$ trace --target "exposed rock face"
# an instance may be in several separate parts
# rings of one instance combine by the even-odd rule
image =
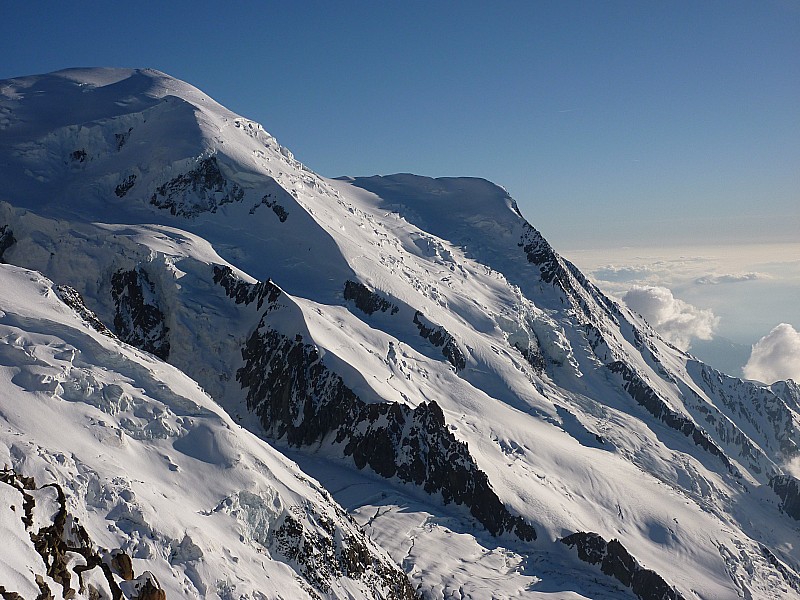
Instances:
[[[614,323],[618,322],[617,318],[618,310],[611,301],[592,284],[585,277],[577,268],[568,261],[560,258],[538,230],[526,222],[522,225],[524,229],[519,243],[529,262],[539,268],[542,280],[546,283],[559,287],[571,301],[575,307],[588,316],[592,312],[583,296],[572,280],[582,288],[591,292],[593,300],[600,306],[603,311]]]
[[[115,306],[114,327],[119,338],[130,344],[153,354],[164,360],[168,358],[170,346],[168,338],[169,329],[165,323],[165,316],[158,306],[155,287],[148,277],[145,271],[138,267],[129,271],[120,270],[112,275],[112,296]]]
[[[588,532],[579,532],[559,540],[570,548],[576,548],[578,557],[589,564],[598,565],[604,574],[614,577],[627,587],[631,588],[636,595],[643,600],[683,600],[683,596],[654,571],[642,567],[634,557],[616,540],[606,541],[599,534]]]
[[[345,282],[344,293],[345,300],[353,301],[357,308],[368,315],[371,315],[378,311],[385,312],[389,311],[391,314],[395,314],[399,311],[398,307],[364,285],[360,283],[349,280]]]
[[[733,468],[725,454],[703,429],[697,426],[691,419],[672,410],[644,380],[625,363],[621,361],[615,361],[606,366],[612,372],[621,375],[624,381],[623,387],[633,399],[651,414],[672,428],[691,438],[695,444],[721,460],[729,470]]]
[[[299,335],[292,339],[270,329],[263,318],[241,352],[246,365],[237,371],[236,378],[247,391],[247,406],[259,416],[264,427],[273,436],[296,446],[316,444],[325,438],[343,446],[343,454],[352,457],[358,469],[368,465],[378,474],[418,485],[431,494],[440,493],[445,504],[452,502],[468,506],[471,514],[495,536],[510,531],[523,540],[536,539],[535,529],[521,518],[510,514],[491,488],[487,476],[476,465],[464,443],[457,440],[447,427],[440,407],[434,402],[421,404],[416,408],[394,403],[365,403],[333,372],[324,365],[315,346],[304,343]]]
[[[447,428],[441,408],[434,402],[421,404],[416,408],[394,403],[366,403],[344,384],[341,378],[324,365],[315,346],[304,343],[300,335],[292,339],[269,328],[263,318],[241,352],[246,365],[237,371],[236,378],[247,391],[247,407],[260,417],[263,426],[270,435],[296,446],[317,444],[324,438],[343,447],[343,454],[352,457],[359,470],[368,465],[378,474],[418,485],[431,494],[440,493],[446,505],[451,502],[469,507],[471,514],[495,536],[509,531],[526,541],[536,539],[534,527],[510,513],[491,488],[486,474],[477,467],[465,443],[458,441]],[[281,291],[269,281],[251,285],[236,279],[228,267],[214,266],[214,280],[225,288],[227,295],[239,303],[267,302],[266,315]]]
[[[789,475],[780,475],[772,478],[768,484],[783,501],[781,508],[790,516],[796,520],[800,520],[800,480]]]
[[[3,258],[4,252],[10,248],[16,241],[10,228],[6,225],[2,225],[0,228],[0,263],[6,264]]]
[[[465,368],[466,364],[466,360],[461,350],[452,335],[441,326],[431,323],[421,312],[417,311],[414,316],[413,321],[417,327],[421,336],[437,347],[441,347],[442,353],[449,362],[455,367],[457,371]]]
[[[77,592],[87,592],[83,574],[96,569],[100,570],[112,594],[113,600],[122,600],[123,596],[109,565],[114,559],[110,556],[105,556],[103,551],[97,549],[86,530],[72,517],[68,514],[65,493],[59,484],[53,483],[38,487],[32,478],[23,476],[12,469],[6,468],[0,471],[0,483],[13,487],[22,495],[23,500],[20,518],[29,534],[34,547],[41,557],[46,568],[46,573],[36,574],[36,581],[40,591],[39,598],[53,598],[53,592],[42,574],[47,576],[61,586],[61,598],[73,598]],[[32,492],[51,488],[55,493],[57,509],[50,523],[34,530],[34,512],[36,505],[36,500]],[[21,598],[17,593],[1,588],[0,594],[5,598]],[[73,574],[78,576],[79,590],[71,587]],[[83,561],[75,561],[71,554],[81,555]],[[125,554],[117,550],[115,554]],[[34,570],[36,565],[29,565]]]
[[[117,185],[115,189],[115,195],[121,198],[123,197],[132,189],[136,182],[136,174],[130,174]]]
[[[770,386],[770,389],[790,406],[795,410],[800,411],[800,385],[796,382],[790,379],[789,380],[776,382]]]
[[[238,304],[243,304],[248,305],[254,302],[257,302],[257,309],[261,309],[265,299],[269,305],[274,303],[281,294],[281,289],[269,280],[252,284],[247,284],[236,277],[230,267],[226,266],[213,265],[213,282],[220,285],[225,289],[227,295],[231,298]]]
[[[514,346],[531,366],[535,369],[537,373],[543,373],[546,367],[546,360],[542,354],[538,346],[533,346],[524,347],[518,343],[515,343]]]
[[[376,592],[376,597],[382,597],[388,600],[416,600],[418,597],[405,575],[400,569],[377,560],[363,541],[337,527],[335,522],[320,515],[315,515],[323,533],[314,533],[305,529],[302,522],[290,514],[285,514],[281,525],[269,534],[270,549],[291,563],[297,564],[302,575],[315,589],[325,593],[331,591],[329,582],[344,576],[363,581]],[[307,590],[314,596],[313,590]]]
[[[172,215],[188,217],[193,217],[205,212],[215,213],[220,206],[241,201],[244,197],[244,190],[237,184],[229,181],[225,178],[220,170],[216,157],[212,156],[198,162],[196,168],[178,176],[158,187],[149,200],[151,204],[159,208],[168,209]]]
[[[775,556],[776,555],[761,543],[760,547],[763,554],[769,562],[781,575],[789,586],[796,591],[800,593],[800,577],[796,572]]]
[[[126,131],[114,134],[117,150],[117,151],[121,150],[124,145],[126,144],[129,137],[133,130],[133,127],[131,127]]]
[[[71,308],[91,327],[100,333],[112,338],[117,339],[117,337],[97,316],[93,311],[86,306],[82,297],[74,288],[66,285],[59,285],[56,289],[59,296],[64,303]]]
[[[261,202],[255,205],[250,209],[249,213],[254,214],[256,210],[260,205],[264,205],[272,209],[275,214],[279,219],[280,222],[285,222],[288,218],[289,214],[283,206],[279,204],[277,198],[273,197],[273,193],[267,193],[262,197]]]
[[[734,415],[740,422],[740,427],[749,424],[754,432],[749,435],[766,451],[772,451],[773,459],[777,456],[779,460],[786,458],[790,459],[799,454],[800,426],[792,412],[798,410],[797,399],[792,394],[796,386],[792,381],[775,383],[769,388],[726,375],[700,362],[690,362],[688,365],[692,373],[699,372],[703,387],[711,397],[718,399],[722,406],[728,409],[728,414]]]

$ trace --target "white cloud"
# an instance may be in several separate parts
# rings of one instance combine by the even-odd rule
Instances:
[[[640,265],[626,265],[618,266],[613,264],[609,264],[600,267],[591,272],[594,277],[600,280],[611,282],[634,281],[644,279],[650,275],[655,271],[651,267]]]
[[[743,370],[745,377],[768,383],[788,379],[800,381],[800,333],[787,323],[782,323],[777,326],[767,335],[761,338],[753,347],[751,355]]]
[[[659,332],[664,338],[683,349],[689,349],[692,338],[711,340],[720,319],[710,310],[698,308],[673,296],[672,292],[668,288],[655,286],[634,286],[623,296],[623,300],[630,308],[643,316],[653,328]]]
[[[732,283],[762,279],[768,279],[770,276],[755,272],[748,272],[750,273],[727,274],[712,274],[701,277],[695,280],[695,283],[703,285],[716,285],[726,283]]]

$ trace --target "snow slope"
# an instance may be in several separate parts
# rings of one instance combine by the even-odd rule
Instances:
[[[37,272],[0,264],[0,462],[5,465],[0,485],[4,549],[0,556],[0,580],[5,590],[35,599],[41,588],[36,577],[53,593],[80,592],[77,597],[112,598],[120,589],[130,598],[149,578],[170,597],[274,598],[363,597],[412,598],[412,590],[397,567],[369,541],[324,490],[273,449],[237,425],[190,379],[173,367],[90,328],[58,295],[77,296],[56,288]],[[136,580],[109,571],[109,581],[97,566],[78,577],[81,564],[93,567],[90,555],[109,565],[121,551],[129,558]],[[58,524],[58,510],[65,512],[46,553],[34,543],[46,528]],[[32,522],[25,527],[26,499],[33,498]],[[58,492],[65,494],[60,506]]]
[[[314,175],[257,124],[231,113],[188,84],[151,70],[81,69],[0,82],[0,260],[37,271],[78,291],[99,319],[122,339],[164,359],[191,377],[244,428],[273,442],[324,485],[406,572],[425,597],[800,598],[800,484],[792,475],[800,441],[797,387],[791,383],[770,387],[724,376],[666,343],[638,316],[602,295],[531,226],[502,187],[471,177],[433,179],[408,175],[330,180]]]

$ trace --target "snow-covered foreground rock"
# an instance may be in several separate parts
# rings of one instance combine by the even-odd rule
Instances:
[[[10,360],[10,383],[1,389],[20,438],[71,458],[57,470],[32,447],[8,456],[15,472],[44,486],[50,473],[75,505],[98,547],[122,549],[166,587],[214,597],[229,573],[242,574],[235,598],[265,569],[300,589],[325,594],[409,593],[390,566],[309,480],[251,434],[268,440],[320,482],[402,569],[424,598],[800,598],[800,448],[800,395],[793,381],[766,386],[725,376],[666,343],[637,315],[606,297],[552,249],[503,189],[481,179],[404,176],[330,179],[314,175],[259,126],[223,108],[189,85],[151,70],[83,69],[0,82],[0,260],[33,271],[3,270],[23,279],[39,272],[60,286],[58,295],[85,324],[105,333],[84,333],[94,344],[63,339],[59,318],[36,324],[21,311],[11,325],[37,349],[66,344],[91,355],[93,381],[78,389],[119,386],[125,407],[107,408],[102,400],[71,400],[61,372],[83,372],[43,353],[42,377]],[[135,498],[147,527],[161,535],[151,549],[152,569],[135,554],[146,536],[118,525],[114,505],[98,509],[86,500],[73,448],[91,447],[98,428],[136,448],[136,461],[113,462]],[[321,544],[319,561],[301,561],[275,540],[290,514]],[[1,297],[18,311],[31,303],[21,300],[14,283]],[[278,499],[279,508],[250,509],[249,497]],[[185,514],[191,523],[237,522],[239,528],[176,524]],[[368,566],[353,572],[348,545]],[[240,546],[265,552],[264,567]],[[128,537],[109,539],[108,520]],[[209,412],[195,416],[175,396]],[[84,458],[99,477],[109,471]],[[307,513],[291,512],[302,496]],[[147,353],[119,345],[109,334]],[[172,553],[195,558],[170,562]]]

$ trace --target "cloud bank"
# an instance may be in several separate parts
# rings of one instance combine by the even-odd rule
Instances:
[[[623,296],[623,300],[629,308],[641,314],[655,330],[659,332],[663,337],[678,347],[685,350],[689,349],[693,338],[708,340],[712,339],[719,320],[711,310],[700,309],[675,297],[668,288],[656,286],[634,286]]]
[[[761,273],[753,272],[747,272],[749,273],[729,274],[713,274],[701,277],[695,280],[695,283],[703,285],[716,285],[726,283],[733,283],[763,279],[767,279],[769,277]]]
[[[750,358],[742,371],[747,379],[753,379],[770,384],[780,380],[791,379],[800,382],[800,332],[796,331],[790,324],[782,323],[777,326],[767,335],[761,338],[753,347]]]

